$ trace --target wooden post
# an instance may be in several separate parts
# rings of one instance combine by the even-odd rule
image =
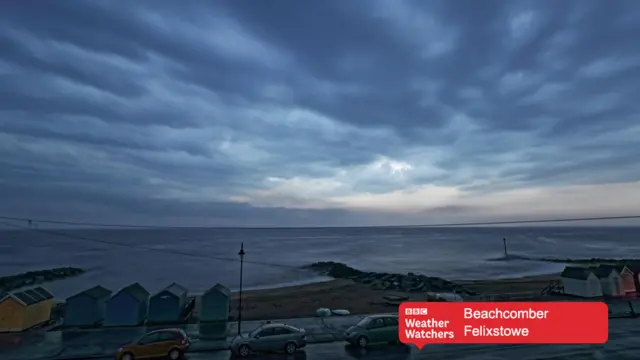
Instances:
[[[503,238],[503,241],[504,253],[505,259],[508,255],[507,248],[506,238]]]

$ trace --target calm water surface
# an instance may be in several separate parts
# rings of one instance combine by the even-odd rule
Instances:
[[[532,257],[640,257],[640,228],[596,228],[588,227],[560,228],[517,228],[337,228],[311,229],[198,229],[134,230],[55,230],[71,235],[153,249],[139,249],[75,239],[31,231],[0,231],[0,276],[59,266],[75,266],[90,270],[86,275],[46,285],[58,297],[64,297],[99,283],[114,290],[137,280],[153,292],[175,281],[185,286],[192,292],[201,292],[218,282],[236,289],[239,277],[239,263],[235,261],[241,242],[245,245],[244,285],[250,287],[266,287],[282,284],[301,283],[320,280],[315,274],[294,268],[317,261],[340,261],[366,271],[414,272],[451,279],[480,279],[542,274],[561,270],[562,265],[530,261],[491,261],[502,256],[502,237],[508,238],[509,253]],[[251,261],[284,265],[276,266],[252,264]],[[226,261],[206,257],[231,259]]]

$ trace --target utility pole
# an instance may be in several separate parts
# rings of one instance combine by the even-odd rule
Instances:
[[[238,310],[238,335],[242,334],[241,330],[242,316],[242,299],[243,277],[243,258],[245,254],[243,243],[243,242],[241,244],[241,248],[238,254],[240,257],[240,270],[239,293],[239,302],[237,312]]]
[[[508,255],[507,248],[507,245],[506,238],[503,238],[503,242],[504,252],[505,259]]]

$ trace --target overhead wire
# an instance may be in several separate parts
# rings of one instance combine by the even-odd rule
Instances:
[[[625,216],[610,216],[552,219],[527,220],[492,221],[478,222],[441,223],[431,224],[401,225],[375,226],[362,226],[365,227],[402,228],[420,227],[422,228],[429,227],[453,227],[476,226],[519,224],[548,223],[569,222],[598,221],[632,219],[640,219],[640,215],[627,215]],[[142,225],[130,224],[106,223],[84,222],[61,221],[20,217],[0,216],[0,220],[8,220],[35,223],[58,225],[66,225],[92,227],[138,228],[154,229],[185,229],[204,228],[206,227],[182,226]],[[253,227],[227,227],[230,228],[245,228],[250,229]],[[279,227],[273,227],[274,229]]]
[[[105,227],[128,228],[142,228],[151,229],[155,228],[160,229],[168,229],[175,228],[177,229],[192,228],[194,227],[182,226],[171,226],[149,225],[124,224],[110,223],[77,222],[67,221],[62,221],[50,220],[27,218],[20,217],[0,216],[0,219],[5,220],[19,221],[33,223],[37,223],[59,225],[85,226],[88,227]]]
[[[0,224],[5,226],[24,229],[55,236],[65,237],[71,239],[83,241],[117,246],[163,253],[174,255],[179,255],[191,257],[231,262],[240,262],[240,259],[236,258],[216,256],[179,251],[178,250],[162,249],[125,243],[97,239],[90,237],[80,235],[76,235],[49,229],[34,228],[22,225],[0,222]],[[267,262],[248,260],[243,260],[244,263],[274,267],[287,268],[301,270],[300,266],[287,265]]]

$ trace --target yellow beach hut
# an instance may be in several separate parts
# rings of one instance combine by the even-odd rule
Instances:
[[[0,300],[0,332],[20,332],[46,322],[50,319],[52,304],[53,306],[53,296],[47,291],[41,287],[15,292],[6,295]]]

